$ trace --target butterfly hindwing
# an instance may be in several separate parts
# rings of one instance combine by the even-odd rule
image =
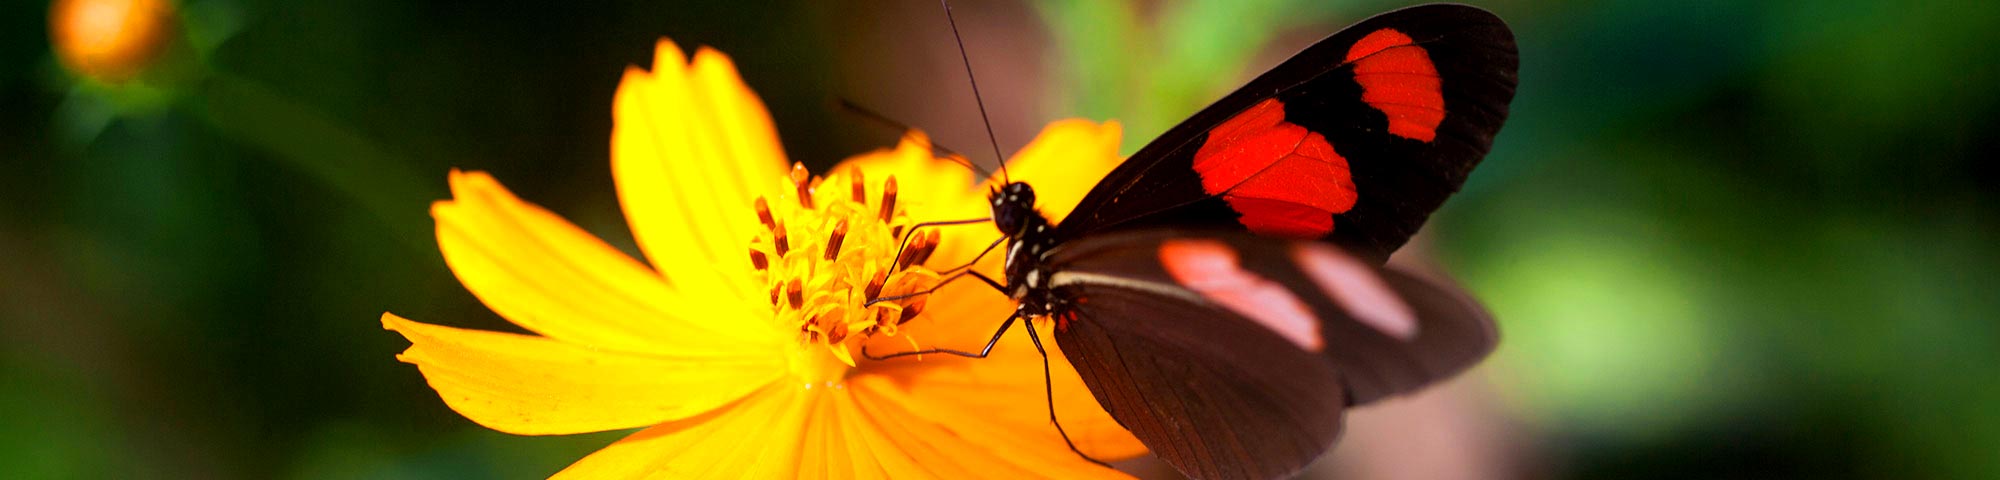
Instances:
[[[1202,303],[1127,288],[1087,286],[1087,305],[1054,334],[1060,347],[1103,408],[1158,456],[1193,478],[1277,478],[1293,475],[1332,445],[1340,430],[1344,396],[1333,366],[1240,318]],[[1128,321],[1137,317],[1152,320],[1146,323]],[[1150,323],[1174,324],[1166,329]]]
[[[1300,243],[1293,246],[1293,258],[1322,295],[1301,295],[1320,317],[1321,334],[1328,346],[1324,354],[1338,366],[1353,404],[1364,404],[1395,394],[1406,393],[1467,369],[1492,352],[1499,338],[1491,315],[1465,292],[1435,279],[1397,269],[1368,267],[1360,259],[1328,245]],[[1393,302],[1383,297],[1372,303],[1361,293],[1373,290],[1395,298]],[[1415,321],[1407,323],[1380,320],[1406,314]],[[1370,311],[1368,307],[1350,308],[1350,305],[1379,305],[1384,311]],[[1400,330],[1383,325],[1406,325],[1412,328]],[[1393,311],[1398,304],[1408,307],[1406,312]]]
[[[1051,252],[1050,263],[1059,267],[1050,284],[1072,315],[1057,318],[1055,338],[1102,406],[1157,454],[1189,475],[1204,478],[1267,478],[1292,474],[1326,449],[1339,434],[1341,408],[1414,389],[1460,372],[1490,351],[1496,339],[1489,316],[1461,292],[1414,276],[1377,267],[1332,245],[1310,241],[1290,241],[1236,232],[1151,229],[1083,238]]]
[[[1376,264],[1403,244],[1448,195],[1456,191],[1487,150],[1504,120],[1514,92],[1518,60],[1511,31],[1495,16],[1475,7],[1440,4],[1411,7],[1366,19],[1313,45],[1181,123],[1135,153],[1086,196],[1059,230],[1066,240],[1109,231],[1159,226],[1207,226],[1246,230],[1268,236],[1329,240]]]

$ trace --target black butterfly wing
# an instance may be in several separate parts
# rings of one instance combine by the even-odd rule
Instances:
[[[1324,310],[1322,327],[1329,342],[1338,337],[1341,348],[1330,348],[1327,355],[1339,364],[1353,404],[1364,404],[1389,396],[1414,390],[1468,369],[1491,353],[1497,344],[1498,334],[1490,314],[1464,291],[1437,280],[1393,269],[1377,270],[1382,281],[1411,307],[1419,325],[1413,338],[1397,338],[1365,325],[1343,310]]]
[[[1384,13],[1351,26],[1319,42],[1184,121],[1138,151],[1094,188],[1058,229],[1065,240],[1108,231],[1160,226],[1205,226],[1247,230],[1270,236],[1325,239],[1377,264],[1405,242],[1449,195],[1457,191],[1475,165],[1483,158],[1504,121],[1515,89],[1518,58],[1511,30],[1493,14],[1467,5],[1433,4]]]
[[[1341,408],[1412,390],[1463,370],[1490,352],[1496,339],[1490,317],[1464,294],[1412,276],[1380,268],[1324,243],[1279,240],[1242,233],[1148,230],[1080,239],[1053,252],[1051,288],[1067,303],[1058,317],[1055,339],[1103,407],[1155,453],[1189,475],[1202,478],[1269,478],[1293,474],[1326,450],[1339,433]]]
[[[1293,475],[1330,447],[1340,431],[1345,395],[1332,365],[1241,318],[1210,306],[1140,290],[1114,287],[1088,287],[1086,304],[1053,335],[1064,353],[1104,409],[1162,459],[1192,478],[1275,478]]]

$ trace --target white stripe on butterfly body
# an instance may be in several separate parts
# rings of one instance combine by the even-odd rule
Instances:
[[[1172,284],[1148,281],[1113,275],[1073,271],[1056,271],[1051,278],[1050,287],[1057,289],[1070,286],[1085,285],[1102,285],[1146,292],[1198,303],[1208,303],[1200,294]]]

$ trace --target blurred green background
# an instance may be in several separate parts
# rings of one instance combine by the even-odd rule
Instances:
[[[10,478],[541,478],[620,436],[514,437],[485,430],[447,410],[412,367],[392,359],[407,344],[376,321],[384,310],[448,325],[515,331],[459,287],[435,250],[427,204],[444,196],[448,168],[490,170],[512,189],[632,252],[608,173],[611,98],[622,68],[648,62],[657,36],[727,51],[771,108],[791,158],[819,167],[895,140],[896,132],[829,107],[843,97],[931,131],[958,151],[987,151],[943,17],[929,1],[782,1],[760,4],[190,0],[178,3],[172,45],[137,81],[109,85],[66,70],[51,51],[47,2],[21,0],[0,9],[0,275],[0,467]],[[1500,353],[1466,382],[1476,433],[1483,478],[2000,478],[2000,168],[2000,3],[1510,0],[1480,3],[1512,23],[1521,47],[1520,94],[1491,156],[1404,258],[1450,271],[1496,311],[1504,331]],[[1310,41],[1397,1],[996,2],[960,0],[956,9],[1004,150],[1020,147],[1046,121],[1072,116],[1127,122],[1126,151]],[[1384,470],[1318,469],[1333,476],[1381,476]],[[1366,432],[1350,435],[1341,448],[1368,448]]]

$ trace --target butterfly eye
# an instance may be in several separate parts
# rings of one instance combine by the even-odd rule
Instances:
[[[1033,188],[1024,183],[1014,183],[1009,189],[1008,201],[1030,209],[1035,205],[1035,194]]]
[[[1026,184],[1016,182],[995,190],[990,197],[993,223],[1004,235],[1014,235],[1022,230],[1029,217],[1034,214],[1034,190]]]
[[[1002,234],[1011,236],[1020,231],[1021,223],[1025,221],[1025,216],[1019,207],[1011,202],[1006,202],[996,196],[992,212],[992,221]]]

